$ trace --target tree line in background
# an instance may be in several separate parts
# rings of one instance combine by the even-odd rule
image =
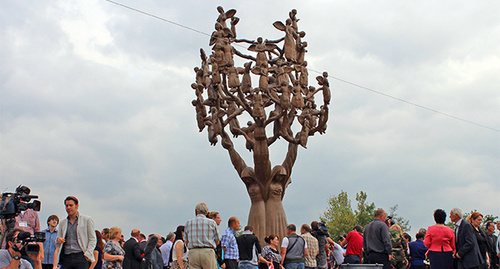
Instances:
[[[351,202],[346,191],[341,190],[341,192],[336,196],[330,198],[328,202],[328,206],[325,212],[320,216],[320,220],[324,222],[327,226],[331,237],[336,239],[340,236],[344,235],[351,231],[355,225],[360,225],[364,227],[373,220],[376,207],[373,202],[369,203],[367,200],[367,193],[362,191],[356,194],[356,200],[357,204],[355,209],[351,206]],[[400,225],[403,231],[409,231],[411,228],[409,221],[396,214],[399,205],[395,205],[387,211],[388,215],[392,217],[395,222]]]

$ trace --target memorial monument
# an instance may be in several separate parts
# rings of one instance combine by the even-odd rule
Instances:
[[[236,26],[239,20],[234,9],[226,11],[221,7],[217,7],[219,14],[215,24],[215,29],[210,38],[209,44],[213,49],[209,56],[200,48],[201,65],[194,68],[197,80],[191,86],[196,96],[192,103],[196,111],[196,120],[200,132],[207,128],[208,139],[212,146],[219,142],[228,152],[232,163],[248,192],[251,202],[247,225],[252,225],[257,236],[261,241],[267,234],[276,234],[282,238],[286,235],[287,220],[282,203],[285,191],[291,181],[290,177],[297,155],[299,145],[306,148],[309,137],[317,133],[323,134],[327,127],[330,100],[331,96],[327,71],[316,77],[318,87],[309,86],[307,63],[305,59],[307,44],[303,39],[306,33],[298,29],[297,10],[292,10],[285,22],[277,21],[272,24],[276,29],[283,32],[283,37],[276,40],[269,40],[259,37],[254,40],[237,38]],[[283,162],[272,167],[269,154],[269,147],[280,138],[288,142],[288,150]],[[247,164],[236,150],[232,140],[240,137],[245,139],[247,149],[253,153],[253,166]],[[240,53],[241,48],[248,50],[251,55]],[[235,60],[242,62],[242,66],[236,66]],[[249,121],[245,124],[240,124],[241,119]],[[318,108],[316,102],[321,104]]]

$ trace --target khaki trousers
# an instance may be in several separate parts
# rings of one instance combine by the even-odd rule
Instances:
[[[189,250],[189,268],[192,269],[218,269],[215,252],[213,249],[209,248],[194,248]]]

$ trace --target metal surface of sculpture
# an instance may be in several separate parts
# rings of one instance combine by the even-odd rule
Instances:
[[[298,145],[306,148],[308,137],[318,133],[323,134],[326,130],[331,96],[327,72],[317,77],[318,88],[308,85],[308,72],[305,58],[307,42],[302,41],[306,33],[298,30],[297,10],[291,11],[285,23],[277,21],[273,24],[276,29],[284,32],[284,37],[277,40],[265,40],[260,37],[255,40],[240,39],[236,38],[236,25],[239,21],[234,9],[226,11],[221,7],[217,7],[219,14],[209,44],[212,48],[212,53],[208,57],[204,50],[200,48],[201,66],[194,68],[196,75],[196,82],[191,85],[197,98],[191,102],[195,106],[197,123],[200,133],[206,128],[211,145],[216,145],[220,138],[222,146],[228,151],[231,161],[239,176],[246,186],[251,202],[248,224],[253,226],[256,235],[261,239],[272,233],[283,237],[286,233],[287,220],[282,202],[286,188],[291,181],[290,177],[297,155]],[[269,148],[279,137],[288,142],[288,151],[282,164],[272,167],[269,154]],[[235,148],[230,135],[234,138],[242,136],[246,141],[246,148],[253,153],[253,167],[248,166]],[[249,44],[247,50],[256,55],[246,55],[237,50],[235,46],[243,48],[242,44]],[[241,126],[238,118],[250,119],[245,126]],[[242,66],[235,66],[235,59],[244,62]],[[317,109],[315,98],[322,101],[322,105]],[[301,126],[293,126],[293,122],[298,122]],[[230,22],[229,28],[226,21]]]

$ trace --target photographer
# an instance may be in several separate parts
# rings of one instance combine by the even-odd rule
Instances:
[[[20,234],[21,230],[19,229],[14,229],[5,234],[5,240],[9,249],[4,249],[0,250],[0,268],[2,269],[6,268],[7,269],[21,268],[22,269],[33,269],[32,265],[26,260],[21,258],[22,254],[21,253],[26,244],[22,238],[18,238]],[[29,257],[34,260],[35,269],[42,269],[40,255],[36,254],[28,254]]]

